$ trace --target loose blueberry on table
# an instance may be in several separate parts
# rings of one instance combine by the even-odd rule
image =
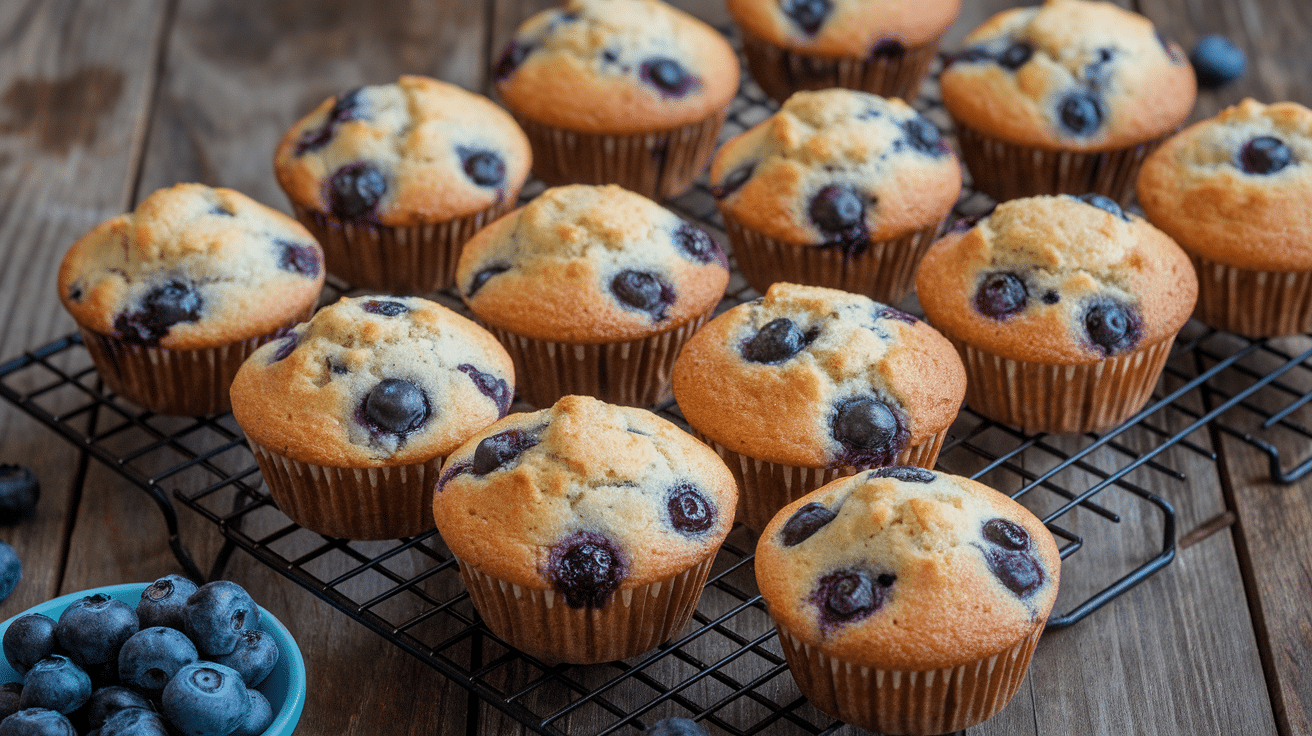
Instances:
[[[671,525],[678,531],[686,535],[693,536],[710,529],[715,523],[715,508],[702,492],[690,484],[685,483],[674,487],[668,494],[666,505]]]
[[[627,565],[614,543],[604,535],[593,532],[578,532],[559,543],[552,549],[547,568],[547,578],[564,597],[567,604],[573,608],[599,608],[603,606],[607,597],[617,589],[627,573]]]
[[[7,525],[16,523],[30,517],[35,510],[40,494],[40,484],[34,472],[28,467],[6,463],[0,465],[0,524]]]
[[[1190,54],[1189,59],[1195,71],[1199,86],[1205,88],[1216,88],[1236,80],[1246,72],[1246,57],[1244,51],[1224,36],[1213,34],[1201,37]]]
[[[15,549],[6,542],[0,541],[0,601],[7,599],[22,578],[22,563]]]
[[[785,524],[781,532],[781,540],[784,547],[792,547],[802,543],[836,518],[836,513],[820,503],[808,503],[797,509]]]

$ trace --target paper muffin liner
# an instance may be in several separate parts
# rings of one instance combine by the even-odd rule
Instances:
[[[914,101],[938,51],[939,37],[907,48],[903,54],[894,56],[838,57],[808,54],[780,47],[743,29],[743,50],[752,76],[765,93],[781,104],[795,92],[803,90],[818,90],[838,87],[867,92],[886,97],[897,97],[909,102]]]
[[[1077,433],[1107,430],[1125,422],[1147,404],[1169,355],[1174,339],[1174,335],[1166,339],[1095,363],[1074,365],[1054,365],[1009,359],[979,349],[950,337],[961,356],[967,372],[966,405],[979,414],[1002,423],[1020,427],[1026,432]]]
[[[455,284],[456,268],[463,244],[485,226],[513,208],[516,199],[513,194],[485,210],[449,221],[408,226],[388,226],[342,219],[292,202],[294,215],[314,236],[322,246],[328,271],[346,280],[354,287],[406,293],[429,293]]]
[[[513,360],[518,397],[537,407],[549,407],[565,395],[588,395],[612,404],[648,408],[671,399],[673,365],[683,345],[712,315],[713,307],[683,324],[643,339],[597,344],[570,344],[527,337],[484,323],[506,349]]]
[[[1210,260],[1190,253],[1199,280],[1199,296],[1194,316],[1209,326],[1247,337],[1270,337],[1294,335],[1312,332],[1312,271],[1277,272],[1248,270]]]
[[[494,634],[514,647],[545,661],[590,664],[625,659],[654,649],[683,628],[692,617],[715,557],[713,551],[704,560],[681,572],[649,584],[615,591],[598,607],[571,608],[556,590],[526,588],[485,574],[458,558],[460,573],[474,606]]]
[[[860,254],[849,256],[839,247],[798,246],[763,235],[744,226],[729,212],[720,208],[740,272],[755,290],[763,294],[777,281],[833,288],[864,295],[885,304],[896,305],[914,289],[916,270],[921,260],[934,241],[941,221],[893,240],[871,242]]]
[[[1067,150],[1050,150],[1012,143],[987,136],[954,118],[954,123],[962,159],[972,176],[974,188],[1000,202],[1012,199],[1047,194],[1103,194],[1125,205],[1134,194],[1138,172],[1144,161],[1169,135],[1125,148],[1099,152],[1086,152]]]
[[[324,535],[355,540],[379,540],[413,536],[433,528],[432,503],[434,489],[445,457],[436,457],[422,463],[374,468],[346,468],[317,465],[298,461],[277,453],[257,443],[248,436],[247,440],[278,508],[300,526]]]
[[[633,134],[605,134],[582,132],[543,124],[511,111],[528,137],[532,149],[534,174],[551,186],[570,184],[614,184],[657,201],[677,196],[691,188],[695,180],[709,165],[727,111],[719,110],[704,119],[671,129]]]
[[[793,501],[835,480],[879,466],[868,465],[813,468],[776,463],[755,458],[731,450],[693,427],[693,434],[717,453],[730,469],[739,487],[738,502],[735,519],[757,533],[763,530],[778,511]],[[946,428],[921,443],[907,447],[897,457],[891,465],[913,465],[929,469],[933,468],[948,432]]]
[[[946,734],[976,725],[1000,712],[1017,692],[1025,676],[1044,626],[1041,622],[1017,644],[994,655],[947,668],[918,671],[886,670],[864,666],[832,656],[802,641],[776,622],[779,638],[791,672],[800,690],[814,706],[834,717],[864,729],[892,735]]]

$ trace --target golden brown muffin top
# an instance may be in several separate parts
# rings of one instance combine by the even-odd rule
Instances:
[[[827,0],[823,2],[808,2],[804,0],[728,0],[728,10],[738,24],[746,30],[773,44],[818,55],[860,57],[889,51],[897,45],[902,49],[935,40],[942,35],[955,19],[960,9],[960,0]]]

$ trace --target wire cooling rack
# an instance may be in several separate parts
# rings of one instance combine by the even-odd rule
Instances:
[[[229,415],[187,419],[149,414],[105,390],[78,335],[70,335],[0,365],[0,395],[149,494],[164,514],[174,554],[192,577],[202,577],[179,537],[172,496],[215,523],[229,543],[215,565],[220,569],[232,545],[241,548],[534,731],[546,734],[605,734],[634,731],[668,715],[696,718],[729,734],[781,733],[826,734],[842,726],[808,704],[795,686],[754,582],[751,532],[740,526],[733,531],[719,553],[692,624],[659,649],[626,661],[585,667],[549,665],[506,646],[483,626],[460,582],[456,565],[437,532],[387,542],[355,542],[321,536],[296,526],[272,504],[242,433]],[[1162,496],[1217,477],[1212,431],[1234,435],[1269,453],[1273,477],[1286,482],[1308,471],[1309,403],[1312,398],[1312,349],[1308,340],[1250,341],[1190,324],[1177,342],[1151,404],[1121,427],[1102,435],[1028,435],[962,410],[937,463],[942,470],[980,479],[1017,499],[1043,518],[1058,542],[1063,560],[1062,591],[1049,629],[1070,626],[1169,563],[1175,555],[1175,512]],[[748,82],[731,108],[723,137],[737,134],[771,114],[774,106]],[[667,205],[725,238],[713,198],[704,183]],[[944,129],[947,122],[932,84],[916,105]],[[722,310],[756,297],[735,270]],[[955,212],[962,216],[983,212],[992,202],[968,191]],[[658,413],[685,427],[677,405],[657,406]],[[455,309],[464,309],[455,293],[434,296]],[[349,291],[349,285],[330,278],[330,296]],[[536,183],[527,188],[526,198],[542,190]]]

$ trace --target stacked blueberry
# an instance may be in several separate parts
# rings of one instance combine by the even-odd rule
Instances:
[[[18,617],[5,632],[2,641],[4,656],[24,681],[5,685],[0,692],[0,734],[123,736],[132,735],[254,736],[265,731],[273,720],[272,706],[256,688],[270,673],[280,657],[275,641],[258,629],[260,610],[242,587],[229,581],[216,581],[199,587],[182,576],[168,575],[146,588],[136,608],[100,593],[75,601],[55,620],[37,612]]]

